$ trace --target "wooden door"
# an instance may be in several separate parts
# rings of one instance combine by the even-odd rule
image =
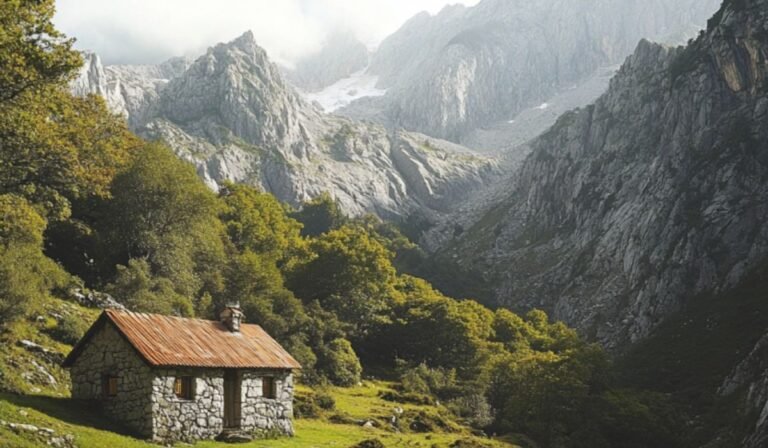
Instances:
[[[235,370],[226,370],[224,378],[224,428],[239,428],[241,419],[241,381],[239,372]]]

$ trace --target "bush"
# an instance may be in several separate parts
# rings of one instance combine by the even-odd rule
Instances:
[[[345,339],[339,338],[332,341],[328,345],[324,351],[323,361],[323,370],[333,384],[340,386],[348,387],[356,384],[361,381],[362,367],[358,358],[352,347],[351,343]]]
[[[451,401],[448,406],[455,414],[467,420],[470,425],[476,428],[483,428],[492,424],[494,420],[494,413],[490,404],[484,395],[480,394],[467,394]]]
[[[459,439],[449,445],[449,448],[488,448],[492,447],[492,445],[479,442],[475,440],[467,439]]]
[[[31,245],[37,247],[41,246],[43,241],[43,233],[47,225],[46,221],[35,209],[29,202],[19,196],[8,194],[0,195],[0,231],[0,244],[8,246],[12,244],[25,245]]]
[[[403,391],[411,394],[434,395],[444,399],[456,395],[458,388],[458,384],[455,369],[431,368],[423,363],[415,367],[404,371],[401,375],[401,386]]]
[[[153,275],[150,265],[146,259],[130,259],[126,266],[118,265],[114,283],[108,284],[106,290],[130,310],[135,311],[173,315],[189,316],[194,313],[194,306],[188,298],[175,290],[175,285],[170,279]]]
[[[458,432],[460,429],[453,421],[440,413],[430,410],[406,410],[402,417],[399,419],[398,424],[399,429],[407,429],[415,433],[452,432]]]
[[[376,439],[368,439],[354,445],[349,448],[385,448],[385,446],[380,440]]]
[[[320,408],[317,403],[314,394],[297,393],[294,398],[294,414],[296,418],[317,418],[320,414]]]
[[[300,392],[295,395],[294,408],[294,413],[297,418],[315,418],[320,416],[324,410],[329,411],[335,409],[335,401],[330,394],[324,392],[316,393],[312,392],[306,393]]]
[[[336,406],[335,400],[330,394],[326,393],[321,393],[315,396],[315,400],[318,406],[322,409],[327,410],[331,410],[335,409],[335,404]]]
[[[345,413],[336,413],[329,417],[328,419],[331,423],[345,425],[352,425],[359,426],[364,422]]]
[[[43,234],[47,221],[24,199],[18,196],[5,194],[0,196],[0,326],[20,318],[34,309],[40,298],[56,287],[62,286],[68,279],[64,272],[51,260],[42,253]]]
[[[69,278],[60,267],[41,253],[39,248],[29,245],[13,245],[7,248],[0,244],[0,326],[20,318],[34,311],[43,297],[55,288],[64,286]]]
[[[49,330],[48,333],[56,340],[66,344],[73,345],[79,341],[85,333],[89,327],[84,321],[74,316],[67,315],[57,322],[57,325]]]

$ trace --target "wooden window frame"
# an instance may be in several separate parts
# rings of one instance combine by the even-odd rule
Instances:
[[[277,399],[277,382],[275,376],[263,376],[262,379],[262,397],[269,399]]]
[[[189,401],[194,400],[195,393],[194,388],[195,382],[195,378],[192,376],[177,376],[174,380],[173,390],[174,394],[177,399],[182,400]]]
[[[115,374],[104,373],[101,377],[101,394],[103,398],[113,398],[117,396],[118,390],[118,378]]]

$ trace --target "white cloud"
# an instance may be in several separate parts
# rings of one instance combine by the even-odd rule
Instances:
[[[249,29],[253,31],[259,44],[265,48],[274,60],[287,64],[306,53],[316,50],[326,34],[335,29],[351,29],[363,42],[375,44],[395,30],[410,17],[425,9],[433,14],[449,3],[476,4],[479,0],[177,0],[58,0],[55,22],[59,29],[78,39],[78,48],[97,51],[107,63],[154,63],[176,55],[196,56],[215,43],[231,40]]]

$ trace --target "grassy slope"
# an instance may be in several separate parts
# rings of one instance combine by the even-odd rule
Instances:
[[[0,448],[46,446],[46,438],[37,434],[12,430],[2,422],[27,424],[53,429],[57,437],[72,435],[78,447],[138,448],[156,446],[130,436],[128,432],[108,420],[92,404],[70,400],[68,374],[56,364],[56,356],[63,357],[72,347],[55,340],[48,331],[56,325],[56,316],[69,315],[87,322],[94,321],[100,311],[81,307],[69,302],[48,298],[40,313],[29,320],[14,325],[0,335],[0,390],[13,391],[0,393]],[[239,446],[254,448],[307,447],[347,447],[369,438],[378,438],[387,446],[433,447],[448,446],[458,440],[466,439],[475,442],[473,446],[498,448],[512,446],[502,442],[472,437],[468,429],[452,421],[444,409],[434,406],[419,406],[389,402],[379,398],[378,393],[392,386],[388,383],[367,381],[364,386],[353,388],[331,388],[324,390],[335,398],[337,408],[316,419],[297,419],[295,423],[297,435],[293,438],[259,441]],[[383,428],[397,405],[409,412],[423,411],[431,415],[445,417],[449,422],[452,432],[439,431],[430,433],[397,432]],[[18,344],[23,338],[54,351],[54,357],[29,351]],[[364,428],[356,423],[333,423],[330,419],[345,421],[374,420],[381,423],[381,428]],[[194,446],[206,448],[230,446],[213,442],[202,442]],[[51,383],[46,375],[39,375],[35,362],[53,376],[55,383]],[[299,393],[312,393],[310,389],[299,386]]]
[[[391,410],[398,404],[385,401],[377,397],[378,392],[388,387],[385,383],[367,382],[364,386],[349,389],[335,388],[328,390],[337,401],[337,409],[326,416],[315,419],[299,419],[295,421],[297,435],[292,438],[257,441],[239,446],[251,448],[310,447],[347,447],[366,439],[377,438],[389,447],[419,447],[448,446],[460,439],[474,441],[478,447],[508,448],[513,446],[502,442],[472,437],[465,428],[459,428],[458,432],[412,433],[397,433],[386,429],[364,428],[356,424],[341,424],[331,423],[328,418],[331,414],[340,413],[355,419],[366,419],[391,414]],[[124,430],[108,421],[95,409],[87,404],[59,397],[12,394],[0,394],[0,420],[18,423],[26,423],[53,429],[59,435],[71,434],[75,436],[75,443],[82,447],[138,448],[154,446],[126,434]],[[44,446],[44,440],[34,435],[22,432],[18,434],[7,428],[0,427],[0,447],[23,447]],[[407,409],[440,412],[433,406],[399,405]],[[214,442],[200,442],[195,447],[207,448],[231,446]]]
[[[59,362],[72,347],[58,341],[48,333],[57,325],[56,317],[66,317],[86,322],[93,322],[99,314],[99,310],[85,308],[70,302],[52,298],[46,298],[38,313],[34,313],[28,320],[15,323],[0,333],[0,390],[9,390],[20,393],[43,394],[60,397],[69,395],[68,373],[59,366]],[[48,356],[28,350],[20,345],[21,340],[30,341],[50,350],[52,355]],[[36,363],[54,378],[55,383],[51,383],[35,364]]]

